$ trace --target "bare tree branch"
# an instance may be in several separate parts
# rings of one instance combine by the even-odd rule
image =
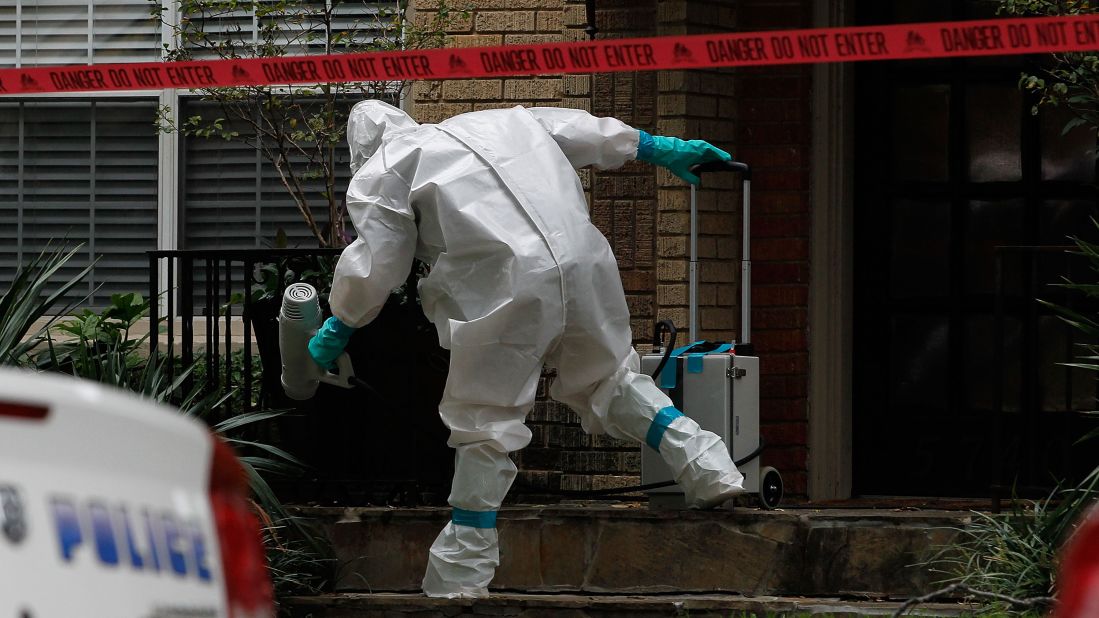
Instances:
[[[341,245],[344,207],[338,191],[338,143],[342,141],[344,112],[340,107],[345,95],[391,96],[404,90],[408,84],[400,82],[367,81],[363,82],[290,87],[252,86],[198,90],[203,100],[214,104],[229,125],[225,126],[207,110],[198,109],[177,128],[189,135],[239,140],[256,149],[266,162],[271,164],[310,232],[323,247]],[[301,51],[362,51],[405,48],[414,49],[441,44],[449,21],[440,17],[449,14],[449,3],[462,0],[436,0],[435,19],[428,24],[407,24],[405,10],[378,12],[374,4],[363,0],[179,0],[179,21],[167,20],[160,0],[150,0],[154,16],[172,31],[178,44],[165,51],[167,59],[221,58],[226,59],[284,55]],[[322,222],[327,214],[327,228]]]
[[[899,618],[915,606],[959,593],[968,596],[1007,603],[1013,608],[1025,610],[1029,609],[1042,610],[1052,606],[1054,599],[1046,596],[1021,599],[998,593],[983,591],[974,588],[962,583],[954,583],[944,588],[934,591],[922,596],[909,599],[893,614],[893,618]]]

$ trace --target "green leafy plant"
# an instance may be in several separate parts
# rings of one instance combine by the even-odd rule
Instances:
[[[269,521],[265,528],[264,541],[276,599],[303,594],[320,594],[329,582],[335,560],[326,553],[318,552],[312,543],[303,539],[292,526],[279,525]]]
[[[1019,80],[1020,87],[1038,95],[1038,102],[1032,107],[1032,113],[1037,114],[1041,105],[1064,106],[1072,110],[1074,116],[1065,126],[1063,132],[1067,133],[1078,126],[1087,125],[1094,131],[1099,125],[1099,53],[1092,51],[1050,55],[1050,65],[1038,74],[1024,73]],[[1099,13],[1099,7],[1094,0],[1000,0],[999,13],[1013,17],[1032,16],[1060,16],[1083,15]]]
[[[130,338],[130,329],[147,314],[149,304],[138,293],[111,295],[109,306],[99,313],[86,308],[78,315],[57,322],[48,332],[49,342],[46,350],[39,354],[38,363],[39,368],[49,368],[125,388],[136,386],[125,381],[138,376],[131,370],[147,361],[137,353],[138,347],[148,339],[147,335],[136,339]]]
[[[239,349],[228,354],[231,367],[228,383],[225,379],[225,354],[212,355],[211,364],[216,370],[210,375],[204,353],[200,360],[194,364],[191,374],[195,382],[203,385],[208,390],[223,390],[230,393],[230,398],[224,403],[228,410],[237,412],[255,409],[261,405],[259,388],[251,388],[251,401],[245,401],[245,391],[240,386],[247,380],[255,386],[262,381],[263,365],[260,357],[253,355],[250,361],[250,373],[245,376],[245,350]]]
[[[1011,512],[1003,514],[974,512],[972,522],[963,528],[956,529],[960,540],[942,549],[929,563],[933,571],[942,575],[943,584],[958,584],[993,595],[1019,600],[1040,609],[1051,604],[1056,585],[1055,576],[1057,551],[1080,516],[1097,496],[1098,469],[1077,486],[1057,489],[1046,498],[1038,501],[1017,502]],[[1006,611],[1016,607],[1001,600],[992,603],[992,609]]]
[[[280,289],[284,289],[292,283],[303,282],[312,285],[317,291],[322,303],[326,307],[336,263],[338,256],[317,255],[313,256],[293,256],[257,266],[251,287],[252,302],[276,300]],[[240,302],[240,298],[234,298],[233,301]]]
[[[1096,317],[1084,314],[1069,308],[1045,301],[1038,301],[1056,312],[1060,319],[1083,336],[1084,341],[1076,344],[1079,351],[1076,357],[1076,362],[1064,363],[1062,365],[1093,372],[1099,372],[1099,321]],[[1094,273],[1099,274],[1099,245],[1077,237],[1071,237],[1075,248],[1072,252],[1085,258],[1089,265],[1089,269]],[[1084,282],[1072,281],[1067,278],[1058,286],[1078,292],[1091,299],[1099,299],[1099,282]],[[1092,217],[1091,223],[1094,228],[1099,229],[1099,221]],[[1096,432],[1092,432],[1083,439],[1096,437]],[[1096,414],[1096,412],[1082,412],[1086,414]]]
[[[204,388],[204,383],[187,386],[199,363],[184,368],[175,360],[163,354],[151,355],[147,354],[148,332],[136,337],[131,336],[131,329],[148,315],[150,303],[137,293],[111,295],[111,305],[98,312],[88,309],[73,317],[58,321],[46,334],[44,348],[36,356],[35,366],[40,370],[58,372],[130,391],[153,401],[179,408],[184,414],[205,418],[228,401],[233,393]]]

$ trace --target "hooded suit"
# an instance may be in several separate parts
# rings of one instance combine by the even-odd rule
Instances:
[[[703,506],[722,501],[739,491],[742,480],[720,438],[677,411],[648,375],[640,374],[618,267],[607,240],[590,220],[585,196],[575,169],[591,165],[604,169],[616,168],[637,157],[639,131],[613,118],[597,118],[582,110],[519,107],[462,114],[435,125],[418,125],[400,110],[377,101],[363,101],[354,107],[347,127],[355,172],[347,192],[348,211],[359,237],[345,249],[337,266],[330,299],[333,314],[347,326],[362,327],[377,315],[391,290],[403,283],[416,257],[432,266],[419,288],[423,309],[438,331],[441,345],[451,351],[450,372],[439,410],[457,457],[450,502],[454,516],[432,546],[423,590],[432,596],[483,596],[499,562],[495,516],[517,472],[507,453],[523,448],[532,438],[523,421],[533,405],[543,365],[557,369],[549,394],[575,410],[587,432],[647,443],[660,452],[693,505]]]

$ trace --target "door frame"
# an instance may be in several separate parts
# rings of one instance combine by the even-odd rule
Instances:
[[[848,63],[821,63],[813,66],[811,105],[812,164],[811,217],[811,248],[809,298],[809,411],[808,493],[811,500],[845,499],[851,497],[853,484],[852,457],[853,438],[852,407],[852,346],[854,202],[852,161],[854,132],[853,67]],[[853,0],[812,0],[813,27],[850,26],[854,17]]]

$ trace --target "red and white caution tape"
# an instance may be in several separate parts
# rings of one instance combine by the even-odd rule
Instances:
[[[573,73],[592,73],[881,60],[896,60],[1069,52],[1099,50],[1099,15],[1005,19],[743,33],[731,33],[495,47],[177,62],[113,64],[0,69],[0,95],[104,91],[151,90],[172,88],[193,89],[244,86],[478,78]]]

